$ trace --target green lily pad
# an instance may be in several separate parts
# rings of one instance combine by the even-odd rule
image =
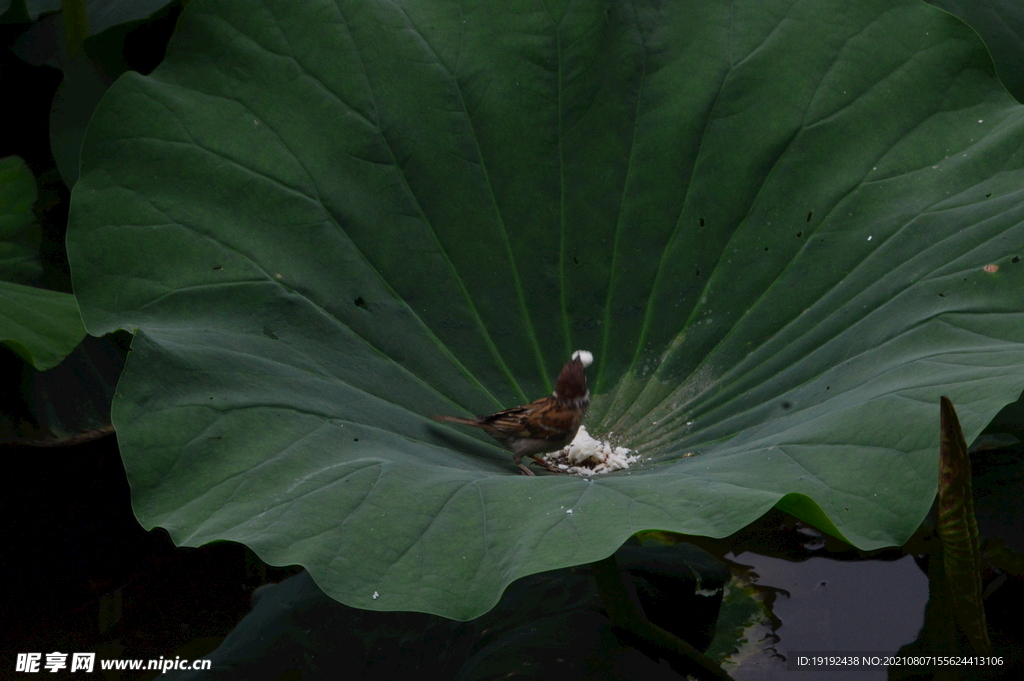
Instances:
[[[58,365],[78,344],[86,334],[74,295],[66,293],[0,281],[0,342],[8,347],[37,370],[44,371]]]
[[[70,353],[86,334],[74,295],[37,288],[26,284],[37,279],[41,271],[38,259],[39,233],[32,211],[37,192],[31,171],[20,157],[12,156],[0,159],[0,344],[5,345],[40,372],[56,366]]]
[[[488,610],[508,583],[525,574],[604,558],[639,529],[725,537],[777,504],[864,549],[903,543],[926,514],[936,490],[940,394],[956,403],[968,441],[1024,387],[1024,192],[1024,114],[995,78],[985,47],[970,29],[945,12],[914,1],[547,3],[263,3],[219,0],[188,5],[163,65],[147,77],[127,73],[108,91],[89,124],[67,239],[75,286],[90,333],[137,330],[112,411],[140,523],[164,526],[182,546],[227,539],[244,542],[272,564],[301,563],[329,595],[357,608],[424,611],[465,620]],[[558,368],[577,347],[592,350],[590,432],[611,434],[646,457],[629,471],[596,477],[522,476],[488,436],[433,423],[429,413],[483,414],[547,394]]]
[[[35,180],[30,169],[19,156],[0,157],[0,280],[27,284],[36,281],[42,272],[38,258],[40,231],[35,219],[32,208],[37,196]]]

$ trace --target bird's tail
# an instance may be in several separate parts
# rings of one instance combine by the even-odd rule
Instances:
[[[441,415],[430,415],[431,419],[441,422],[446,422],[455,423],[477,427],[482,427],[478,420],[453,416]]]

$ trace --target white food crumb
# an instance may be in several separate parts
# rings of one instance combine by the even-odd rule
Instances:
[[[572,354],[572,359],[576,359],[579,358],[584,367],[590,366],[593,362],[593,356],[591,352],[584,350],[577,350]]]
[[[567,473],[586,476],[611,472],[628,468],[630,464],[640,460],[640,456],[632,453],[629,448],[613,446],[609,441],[594,439],[582,425],[571,443],[561,450],[544,455],[545,460],[550,464]]]

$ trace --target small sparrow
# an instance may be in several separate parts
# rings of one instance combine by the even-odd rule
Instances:
[[[523,456],[529,456],[540,465],[554,472],[561,472],[539,458],[540,454],[556,451],[569,444],[577,433],[590,402],[590,396],[584,368],[593,362],[592,353],[579,349],[563,367],[557,379],[553,394],[526,405],[515,407],[475,419],[434,415],[430,417],[436,421],[456,423],[480,428],[496,439],[506,448],[513,452],[513,460],[525,475],[535,475],[522,461]]]

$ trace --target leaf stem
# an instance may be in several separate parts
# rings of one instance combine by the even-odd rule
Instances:
[[[68,57],[69,59],[76,55],[89,35],[88,19],[85,0],[61,0],[61,12],[64,26]]]

